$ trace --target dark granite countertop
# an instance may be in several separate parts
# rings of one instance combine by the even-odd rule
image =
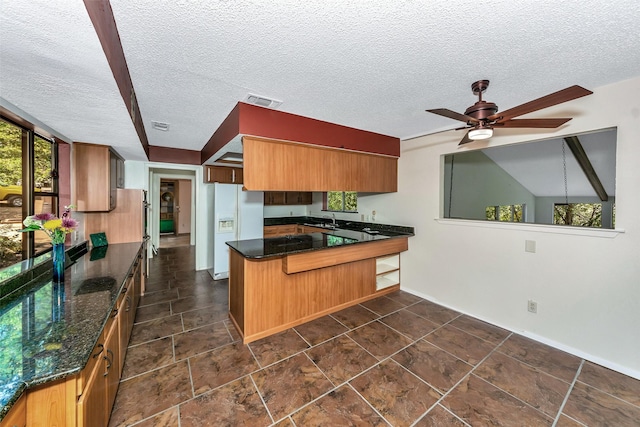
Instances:
[[[135,258],[142,247],[142,243],[110,244],[102,258],[86,253],[78,258],[75,263],[65,270],[65,281],[62,287],[51,282],[50,263],[48,272],[0,298],[0,337],[2,344],[0,355],[0,421],[26,388],[56,380],[78,373],[84,368],[114,306],[133,265]]]
[[[226,242],[228,246],[234,249],[246,258],[255,259],[283,256],[291,254],[325,249],[401,237],[407,237],[414,234],[392,232],[388,233],[378,232],[369,232],[339,229],[329,229],[325,232],[317,232],[305,234],[299,234],[287,236]]]
[[[366,229],[376,231],[388,236],[407,235],[411,236],[414,235],[414,227],[356,221],[336,219],[335,224],[338,229],[342,230],[361,231]],[[295,216],[284,217],[264,218],[264,226],[297,224],[298,225],[320,226],[334,223],[332,219],[323,217]]]

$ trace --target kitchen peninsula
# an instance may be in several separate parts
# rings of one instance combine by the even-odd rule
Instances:
[[[388,227],[383,231],[355,227],[351,229],[335,228],[328,228],[320,232],[312,232],[269,238],[226,242],[230,249],[229,302],[230,318],[240,333],[245,344],[356,304],[394,291],[399,289],[399,253],[408,250],[408,238],[414,234],[411,227],[398,227],[400,231]]]

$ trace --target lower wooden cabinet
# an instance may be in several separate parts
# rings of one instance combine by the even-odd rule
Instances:
[[[21,396],[9,412],[0,422],[0,427],[22,427],[26,426],[26,409],[25,396]]]
[[[297,224],[288,224],[286,225],[281,225],[265,226],[263,229],[264,238],[278,237],[280,236],[293,235],[298,233],[298,228]]]

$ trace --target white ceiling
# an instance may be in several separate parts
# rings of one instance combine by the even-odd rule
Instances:
[[[456,121],[426,113],[424,109],[443,107],[461,112],[475,101],[469,85],[480,78],[492,80],[485,98],[505,109],[574,84],[591,89],[640,74],[640,4],[637,0],[507,1],[450,0],[445,2],[408,0],[401,1],[287,0],[199,0],[110,0],[150,145],[200,150],[237,102],[251,93],[281,100],[280,110],[405,139],[458,125]],[[144,160],[145,156],[82,0],[3,0],[0,9],[0,97],[72,140],[112,145],[127,159]],[[151,129],[151,120],[171,124],[168,133]],[[543,110],[532,116],[545,118]]]

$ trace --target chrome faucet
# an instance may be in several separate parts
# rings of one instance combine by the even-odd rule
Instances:
[[[323,215],[323,219],[324,218],[332,219],[332,224],[335,229],[336,223],[335,213],[334,212],[331,216],[327,215]]]

